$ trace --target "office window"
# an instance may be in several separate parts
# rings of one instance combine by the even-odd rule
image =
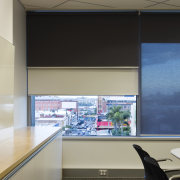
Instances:
[[[142,43],[141,72],[141,134],[180,134],[180,83],[179,79],[180,75],[180,43]]]
[[[132,95],[128,95],[124,96],[32,96],[34,100],[33,102],[35,107],[33,113],[35,120],[35,126],[57,126],[62,127],[64,137],[65,136],[136,136],[136,96]],[[49,106],[49,109],[45,108]]]

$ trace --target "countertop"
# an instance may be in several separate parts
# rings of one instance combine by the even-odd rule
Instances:
[[[24,160],[27,158],[37,150],[44,144],[60,131],[61,129],[57,127],[25,127],[23,128],[17,128],[19,129],[12,128],[8,128],[0,130],[0,179],[7,175],[10,172],[18,165]]]

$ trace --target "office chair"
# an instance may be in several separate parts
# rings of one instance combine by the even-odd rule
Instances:
[[[133,144],[134,149],[136,150],[140,157],[142,161],[144,161],[144,157],[146,156],[150,156],[146,151],[142,149],[143,148],[136,144]],[[156,159],[157,162],[168,161],[166,160],[173,161],[169,158],[162,158],[160,159]]]
[[[133,144],[134,149],[136,150],[143,164],[144,168],[144,170],[145,178],[148,179],[149,175],[148,173],[150,172],[148,169],[148,168],[145,163],[144,160],[145,157],[149,157],[151,156],[138,145],[137,144]],[[171,159],[167,158],[162,158],[164,159],[160,159],[156,160],[156,162],[158,165],[159,166],[158,162],[169,160],[172,161]]]
[[[180,174],[178,175],[171,176],[169,179],[168,177],[164,171],[162,170],[157,162],[154,158],[150,157],[149,158],[148,156],[144,158],[144,162],[146,167],[147,167],[148,174],[145,178],[145,180],[180,180]],[[176,171],[178,170],[168,170],[168,172],[171,172]]]

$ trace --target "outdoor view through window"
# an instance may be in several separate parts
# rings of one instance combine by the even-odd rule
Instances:
[[[125,95],[127,96],[35,96],[35,126],[57,126],[62,127],[64,137],[65,136],[136,136],[136,96]]]

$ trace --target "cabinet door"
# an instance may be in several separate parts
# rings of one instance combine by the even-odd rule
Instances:
[[[57,180],[61,180],[62,178],[62,142],[61,135],[58,135],[57,137],[46,146],[37,154],[26,164],[13,175],[10,179],[11,180]]]

